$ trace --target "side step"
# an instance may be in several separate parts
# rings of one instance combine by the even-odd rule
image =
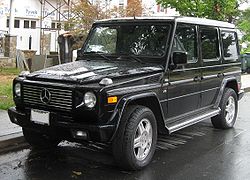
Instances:
[[[168,124],[167,122],[165,125],[167,129],[168,129],[170,134],[176,131],[186,127],[190,126],[199,122],[207,119],[217,115],[221,112],[220,108],[216,109],[211,109],[202,113],[200,113],[196,115],[189,118],[182,119]]]

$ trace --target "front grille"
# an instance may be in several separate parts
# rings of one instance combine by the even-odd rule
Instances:
[[[23,87],[23,100],[25,105],[29,107],[37,106],[40,107],[48,109],[55,109],[62,110],[71,111],[72,107],[72,91],[67,89],[63,89],[56,87],[47,87],[39,85],[34,85],[24,84]],[[50,102],[46,104],[41,101],[41,96],[40,96],[43,89],[45,89],[46,88],[50,93]]]

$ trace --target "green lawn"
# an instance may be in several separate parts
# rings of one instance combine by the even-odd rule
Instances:
[[[13,79],[21,72],[18,69],[14,68],[0,68],[0,109],[4,109],[5,110],[14,105],[14,104],[12,96],[12,83]]]

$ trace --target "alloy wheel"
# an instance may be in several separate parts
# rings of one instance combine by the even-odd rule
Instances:
[[[151,149],[153,137],[152,132],[152,126],[149,120],[147,119],[142,119],[138,125],[136,131],[134,138],[134,154],[137,160],[141,161],[145,159],[148,155]]]
[[[233,96],[230,96],[227,101],[225,111],[225,118],[228,124],[229,124],[233,121],[235,114],[235,106],[236,108],[235,104],[235,100]]]

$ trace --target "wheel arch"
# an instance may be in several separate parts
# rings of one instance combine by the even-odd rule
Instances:
[[[215,106],[216,108],[219,107],[220,102],[222,98],[225,88],[230,88],[234,90],[238,98],[239,98],[238,93],[239,95],[239,90],[237,78],[235,77],[227,77],[229,78],[224,78],[221,85],[217,98],[215,102],[214,108]]]
[[[160,103],[156,95],[151,94],[151,95],[143,97],[144,96],[134,99],[128,103],[128,107],[130,105],[139,105],[147,107],[153,112],[156,119],[157,124],[158,132],[163,133],[167,133],[166,129],[165,128],[163,114],[162,108]]]
[[[117,112],[119,112],[119,116],[117,120],[117,126],[115,131],[111,139],[111,141],[112,141],[116,134],[123,114],[126,108],[131,105],[139,105],[147,107],[153,112],[156,119],[157,126],[158,130],[158,133],[168,133],[167,129],[165,127],[164,122],[164,118],[162,108],[159,100],[157,96],[154,92],[147,92],[149,93],[145,93],[127,96],[122,98],[119,103],[116,107]]]

